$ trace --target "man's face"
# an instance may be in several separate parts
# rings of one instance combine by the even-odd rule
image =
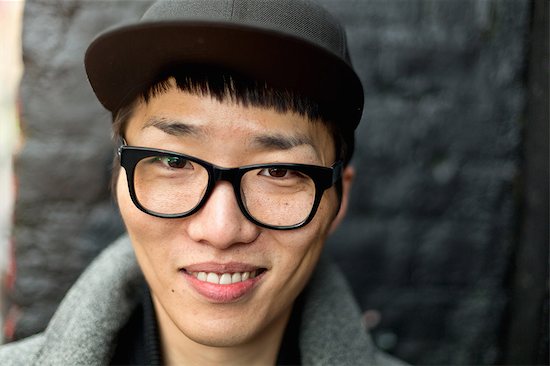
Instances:
[[[306,284],[316,264],[339,205],[334,187],[325,192],[313,221],[302,228],[284,231],[262,228],[247,220],[239,209],[232,186],[227,182],[218,182],[205,205],[196,213],[188,217],[176,219],[157,218],[143,213],[131,202],[125,172],[122,168],[117,185],[118,203],[138,260],[151,290],[162,334],[182,334],[190,340],[212,346],[228,346],[244,344],[274,328],[284,328],[294,300]],[[242,106],[193,95],[172,88],[166,92],[137,107],[125,130],[125,138],[128,145],[168,150],[193,156],[222,167],[233,167],[261,163],[300,163],[331,167],[335,158],[332,138],[324,124],[310,122],[306,118],[290,113],[281,114],[269,109]],[[242,281],[224,285],[206,282],[200,272],[215,274],[219,277],[237,274]],[[257,143],[282,139],[308,141],[293,147]]]

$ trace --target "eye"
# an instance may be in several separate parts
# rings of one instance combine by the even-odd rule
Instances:
[[[185,168],[192,169],[192,166],[190,161],[186,159],[180,157],[172,156],[162,156],[154,158],[153,162],[158,162],[163,165],[170,168],[175,169],[181,169]]]
[[[293,173],[290,170],[282,168],[264,168],[259,172],[259,176],[260,175],[276,178],[283,178],[288,177]]]

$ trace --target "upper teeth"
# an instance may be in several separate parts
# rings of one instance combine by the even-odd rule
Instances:
[[[210,272],[191,272],[189,273],[198,279],[198,280],[215,284],[225,285],[232,284],[240,282],[245,281],[250,278],[256,278],[257,272],[255,271],[248,272],[244,272],[226,273],[221,274]]]

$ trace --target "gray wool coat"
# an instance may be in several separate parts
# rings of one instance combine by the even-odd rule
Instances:
[[[124,235],[100,254],[81,276],[67,294],[44,332],[20,341],[0,346],[0,365],[105,365],[109,364],[118,331],[126,322],[139,300],[139,287],[143,280],[128,237]],[[341,273],[326,258],[322,258],[310,282],[311,288],[305,301],[300,332],[300,347],[303,365],[403,365],[399,361],[377,350],[361,323],[361,313]]]

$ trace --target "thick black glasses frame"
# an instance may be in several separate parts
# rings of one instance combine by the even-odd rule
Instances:
[[[269,229],[286,230],[299,228],[309,223],[313,218],[317,210],[324,191],[332,186],[342,178],[343,162],[338,160],[331,168],[320,166],[288,163],[274,164],[261,164],[230,168],[223,168],[192,156],[164,150],[122,145],[118,150],[121,166],[125,169],[131,198],[136,207],[142,211],[153,216],[163,218],[180,218],[190,216],[199,210],[208,199],[214,188],[216,183],[221,180],[229,182],[233,187],[237,201],[241,211],[246,218],[255,224]],[[313,180],[315,187],[315,199],[310,213],[304,221],[291,226],[275,226],[264,223],[255,219],[248,211],[242,200],[240,186],[243,175],[249,171],[260,168],[291,169],[302,173],[308,176]],[[137,198],[134,183],[134,174],[137,163],[142,159],[154,156],[177,157],[197,163],[206,169],[208,173],[208,185],[204,196],[194,208],[186,212],[178,214],[163,214],[149,210],[141,205]]]

